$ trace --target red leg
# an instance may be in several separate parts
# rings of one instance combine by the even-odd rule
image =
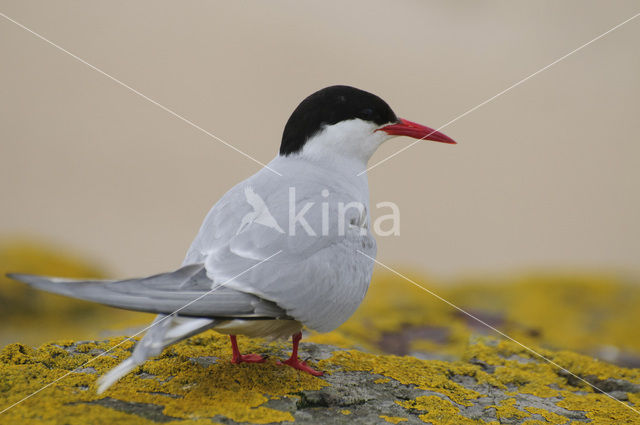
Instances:
[[[251,363],[261,363],[265,361],[265,358],[258,354],[248,354],[242,355],[238,348],[236,337],[235,335],[230,335],[231,342],[233,354],[232,355],[231,363],[237,364],[242,362]]]
[[[293,347],[291,357],[287,360],[283,362],[276,362],[279,364],[285,364],[290,366],[294,368],[308,373],[314,376],[319,376],[323,375],[323,372],[314,369],[307,365],[304,361],[300,361],[298,358],[298,345],[302,337],[302,333],[298,332],[292,336]]]

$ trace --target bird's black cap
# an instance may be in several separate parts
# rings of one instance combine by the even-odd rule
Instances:
[[[279,155],[286,156],[300,151],[308,139],[314,135],[326,125],[332,125],[342,121],[359,118],[366,121],[370,121],[380,125],[397,122],[398,118],[386,102],[374,94],[349,86],[337,85],[322,89],[312,94],[302,101],[290,116],[284,129]]]

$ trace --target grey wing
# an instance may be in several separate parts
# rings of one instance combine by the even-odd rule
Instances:
[[[373,262],[370,258],[375,257],[375,243],[373,238],[368,238],[365,244],[346,240],[326,245],[318,240],[317,247],[312,246],[299,250],[288,249],[285,244],[274,244],[272,255],[267,261],[261,262],[253,258],[271,252],[267,249],[256,248],[257,256],[244,246],[242,250],[236,251],[232,249],[207,258],[206,264],[207,271],[225,282],[225,286],[243,292],[256,295],[263,299],[270,300],[285,311],[287,315],[299,321],[310,328],[322,332],[333,330],[348,319],[362,302],[367,291],[373,272]],[[233,278],[242,273],[241,277]]]
[[[293,235],[285,218],[289,216],[289,189],[294,186],[299,194],[312,194],[306,198],[300,196],[296,199],[298,212],[308,202],[322,202],[327,200],[320,196],[326,185],[320,178],[317,184],[308,180],[300,181],[300,176],[309,176],[308,170],[297,174],[296,181],[279,180],[285,177],[262,175],[262,179],[249,179],[245,184],[251,185],[255,193],[264,199],[270,213],[288,233],[284,234],[275,229],[257,222],[248,223],[241,232],[237,232],[242,217],[248,204],[244,198],[242,185],[236,186],[212,210],[203,224],[186,260],[197,258],[204,263],[209,277],[218,284],[274,302],[290,316],[315,330],[326,331],[333,329],[345,321],[360,304],[367,290],[373,270],[373,261],[368,257],[375,257],[375,240],[368,230],[348,225],[341,235],[334,226],[330,226],[329,233],[324,235],[320,227],[322,212],[320,207],[309,210],[306,219],[315,226],[316,235],[311,235],[299,227]],[[334,206],[340,201],[348,203],[359,195],[349,188],[335,187],[330,189],[332,201],[329,205]]]
[[[144,278],[114,281],[104,280],[80,280],[55,278],[24,274],[8,274],[8,276],[42,290],[85,300],[97,302],[107,305],[137,311],[168,314],[175,313],[182,316],[190,316],[212,318],[286,318],[286,312],[274,303],[263,299],[257,296],[221,286],[212,289],[213,282],[208,278],[203,264],[192,264],[181,268],[173,272],[160,274]]]

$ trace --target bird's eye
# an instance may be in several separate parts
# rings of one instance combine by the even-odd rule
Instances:
[[[370,108],[366,108],[361,111],[360,114],[362,118],[369,119],[373,117],[373,110]]]

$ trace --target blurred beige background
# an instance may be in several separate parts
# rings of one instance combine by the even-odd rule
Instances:
[[[276,155],[284,122],[300,100],[315,90],[331,84],[349,84],[376,93],[389,102],[398,115],[436,128],[640,11],[637,1],[554,1],[482,2],[474,1],[240,2],[0,1],[0,11],[264,162]],[[379,238],[379,260],[444,276],[535,268],[603,268],[637,272],[640,249],[640,166],[640,17],[443,130],[460,143],[456,146],[422,142],[370,172],[371,202],[394,201],[401,207],[401,236]],[[70,247],[118,275],[143,275],[177,267],[210,206],[232,185],[257,171],[259,166],[0,17],[0,237],[28,235]],[[411,141],[404,138],[391,141],[372,158],[375,163]]]

